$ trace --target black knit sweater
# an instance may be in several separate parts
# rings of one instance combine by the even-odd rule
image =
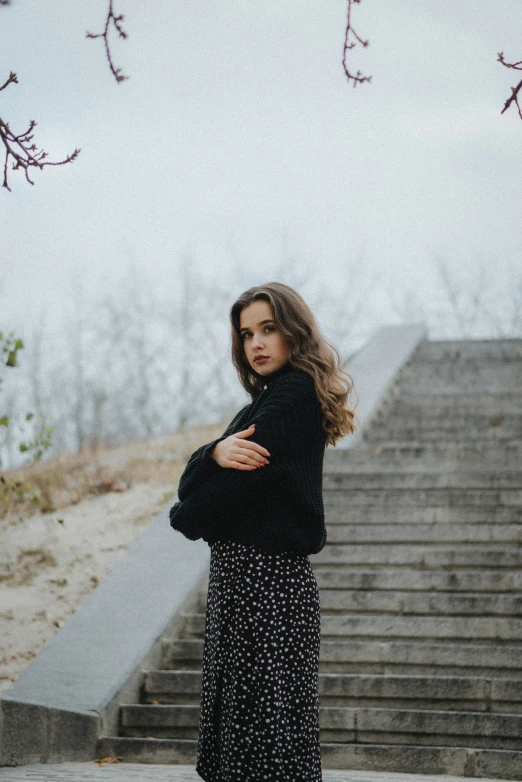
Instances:
[[[264,378],[266,388],[236,415],[221,437],[197,449],[190,458],[179,482],[178,500],[169,511],[171,526],[192,540],[202,538],[211,545],[217,540],[231,540],[254,545],[272,553],[291,551],[307,554],[317,553],[324,547],[326,540],[322,491],[322,473],[327,434],[322,424],[323,416],[312,376],[288,363]],[[249,439],[265,447],[270,453],[269,464],[254,470],[241,470],[221,467],[210,454],[217,443],[234,433],[247,429],[252,423],[256,424],[254,434]]]

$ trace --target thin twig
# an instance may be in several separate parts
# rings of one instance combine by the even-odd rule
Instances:
[[[522,87],[522,79],[516,86],[511,88],[512,93],[510,97],[507,99],[501,112],[502,115],[510,106],[513,101],[516,104],[520,118],[522,119],[522,109],[520,104],[518,95]],[[514,63],[510,63],[506,62],[503,52],[499,52],[497,58],[500,63],[507,68],[522,71],[522,60]]]
[[[363,40],[356,32],[351,23],[351,13],[353,3],[360,3],[362,0],[348,0],[347,19],[345,34],[343,57],[342,63],[345,74],[349,82],[352,81],[354,87],[358,84],[366,82],[371,82],[371,76],[365,76],[359,69],[355,74],[350,71],[347,64],[347,52],[355,47],[358,43],[364,47],[369,46],[369,40]],[[350,33],[355,40],[350,41]]]
[[[122,24],[124,20],[124,15],[115,15],[113,7],[113,0],[109,0],[109,6],[104,31],[98,34],[87,33],[87,37],[92,39],[103,38],[105,47],[106,55],[110,69],[118,83],[128,78],[121,72],[121,68],[115,67],[112,58],[109,42],[109,31],[112,23],[120,38],[126,39],[128,35],[123,29]]]
[[[48,154],[43,149],[39,149],[33,140],[34,138],[33,131],[36,126],[36,121],[31,120],[28,127],[23,133],[15,134],[7,123],[0,118],[0,138],[5,150],[2,186],[11,191],[8,181],[8,166],[11,158],[12,162],[12,170],[24,170],[26,180],[31,184],[35,184],[30,177],[30,168],[37,168],[42,169],[46,166],[54,166],[63,165],[74,161],[80,152],[78,148],[62,161],[53,161],[45,160]],[[0,91],[4,90],[10,83],[18,83],[17,74],[12,71],[5,83],[0,87]]]
[[[0,87],[0,91],[4,90],[10,83],[18,83],[17,76],[13,71],[11,71],[9,76],[5,83]],[[3,2],[3,0],[0,0],[0,3],[4,4],[8,4]]]

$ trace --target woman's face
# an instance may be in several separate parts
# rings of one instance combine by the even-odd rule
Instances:
[[[240,310],[240,331],[242,338],[245,355],[251,367],[260,375],[265,376],[274,372],[287,363],[290,357],[290,353],[285,337],[278,331],[273,319],[273,313],[270,303],[264,300],[257,300]]]

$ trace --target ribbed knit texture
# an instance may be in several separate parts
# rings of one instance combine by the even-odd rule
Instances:
[[[251,403],[240,410],[221,437],[197,449],[192,455],[179,481],[178,500],[169,511],[171,526],[192,540],[202,538],[210,544],[217,540],[230,540],[252,544],[273,554],[288,550],[308,554],[317,553],[324,547],[326,540],[322,491],[323,460],[327,435],[322,423],[322,413],[312,376],[287,364],[265,378],[266,387]],[[242,470],[221,467],[210,454],[216,444],[233,433],[247,429],[252,422],[256,424],[254,434],[248,439],[258,443],[270,451],[269,464],[254,470]]]

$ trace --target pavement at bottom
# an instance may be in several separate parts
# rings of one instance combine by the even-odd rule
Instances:
[[[95,762],[81,762],[83,763],[40,764],[8,768],[0,768],[0,781],[5,782],[136,782],[201,782],[201,778],[193,766],[132,764],[128,763],[114,763],[100,766]],[[469,778],[456,777],[363,771],[333,770],[323,770],[323,782],[470,782]],[[482,779],[479,782],[506,782],[508,781]]]

